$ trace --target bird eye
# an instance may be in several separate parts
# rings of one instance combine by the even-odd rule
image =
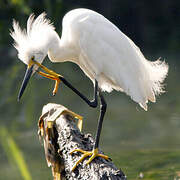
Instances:
[[[33,56],[32,55],[31,60],[34,60],[36,58]]]

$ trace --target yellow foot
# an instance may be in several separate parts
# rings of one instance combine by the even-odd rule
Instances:
[[[74,152],[81,152],[83,155],[75,164],[73,168],[72,169],[73,172],[74,170],[78,165],[80,163],[87,157],[90,156],[89,160],[85,163],[88,164],[94,159],[94,158],[99,157],[103,158],[107,160],[109,159],[109,157],[105,155],[101,154],[98,153],[98,148],[95,149],[91,150],[93,151],[85,151],[81,149],[76,149],[70,152],[71,156]]]
[[[60,79],[51,75],[45,73],[41,71],[37,71],[40,75],[49,79],[51,79],[55,81],[55,85],[53,91],[53,96],[55,96],[58,90],[59,85],[60,83]]]
[[[40,75],[45,77],[49,79],[51,79],[55,81],[55,84],[53,92],[53,96],[57,93],[60,82],[60,81],[59,77],[63,77],[62,76],[51,70],[47,68],[41,64],[33,60],[31,61],[33,62],[30,62],[35,64],[44,70],[46,73],[45,73],[41,71],[37,71]]]
[[[49,69],[43,65],[34,60],[32,60],[33,63],[37,65],[37,66],[41,68],[47,73],[52,76],[56,78],[63,77],[59,74],[58,74],[55,72]]]

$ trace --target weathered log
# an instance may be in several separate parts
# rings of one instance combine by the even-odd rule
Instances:
[[[92,150],[94,142],[93,137],[89,134],[84,134],[80,132],[81,124],[81,116],[78,115],[70,111],[61,105],[55,104],[47,104],[43,109],[42,114],[39,121],[39,135],[43,138],[44,144],[45,154],[48,165],[52,167],[52,171],[54,179],[59,180],[57,179],[80,180],[92,180],[90,179],[97,180],[110,180],[108,179],[117,180],[125,180],[126,178],[123,172],[114,165],[111,160],[106,160],[99,157],[94,159],[89,165],[86,165],[88,158],[80,163],[74,171],[71,170],[77,160],[79,160],[82,154],[78,152],[71,155],[70,152],[75,149],[80,148],[84,150]],[[79,119],[78,127],[75,125],[78,117]],[[103,153],[102,151],[99,153]]]

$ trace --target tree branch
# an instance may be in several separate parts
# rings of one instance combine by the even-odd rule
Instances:
[[[75,149],[80,148],[84,150],[92,150],[94,142],[93,137],[89,134],[82,134],[78,128],[81,128],[81,116],[78,115],[70,111],[61,105],[55,104],[48,104],[44,106],[42,114],[39,120],[39,135],[43,138],[44,144],[45,154],[48,165],[52,167],[52,171],[54,180],[63,179],[74,180],[78,180],[82,179],[84,180],[97,179],[102,180],[106,179],[117,180],[126,180],[126,177],[123,172],[116,167],[110,160],[108,161],[99,157],[94,159],[89,165],[86,165],[88,158],[78,165],[74,171],[71,170],[77,160],[79,160],[82,154],[78,152],[71,155],[70,152]],[[76,126],[77,117],[79,118],[78,127]]]

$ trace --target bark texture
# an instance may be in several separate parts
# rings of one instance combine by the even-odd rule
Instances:
[[[54,179],[56,180],[60,179],[77,180],[126,180],[125,174],[114,165],[111,160],[106,160],[99,157],[94,159],[89,165],[86,165],[88,158],[87,158],[80,163],[74,171],[71,170],[74,165],[80,158],[82,154],[78,152],[74,153],[71,156],[70,152],[75,149],[79,148],[85,150],[91,151],[93,147],[94,141],[90,134],[84,134],[80,132],[80,126],[81,122],[80,120],[77,127],[76,123],[78,120],[77,118],[81,119],[82,117],[70,111],[61,105],[55,104],[47,104],[43,109],[42,115],[39,121],[39,135],[43,138],[44,144],[45,154],[48,165],[52,167],[52,171]],[[100,153],[104,153],[101,150]]]

